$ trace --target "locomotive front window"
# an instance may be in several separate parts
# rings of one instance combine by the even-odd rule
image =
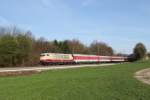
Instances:
[[[46,55],[44,54],[39,55],[42,57]]]

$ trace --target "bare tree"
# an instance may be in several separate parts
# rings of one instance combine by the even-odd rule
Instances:
[[[88,53],[88,48],[78,40],[76,39],[72,39],[74,40],[68,40],[68,44],[69,48],[73,54],[74,53],[77,54],[77,53],[86,54]]]
[[[93,41],[90,46],[90,52],[91,54],[104,55],[113,55],[113,49],[105,43],[96,41]]]

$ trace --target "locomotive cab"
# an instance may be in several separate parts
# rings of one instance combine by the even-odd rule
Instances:
[[[56,53],[42,53],[40,56],[40,60],[41,64],[46,65],[59,65],[62,64],[60,65],[64,64],[68,64],[73,63],[73,58],[72,54],[68,54]]]
[[[40,64],[45,65],[49,64],[48,63],[49,55],[48,53],[44,53],[40,54]]]

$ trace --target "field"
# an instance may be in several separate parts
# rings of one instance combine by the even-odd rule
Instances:
[[[0,100],[149,100],[150,98],[150,86],[142,83],[133,77],[135,72],[141,69],[147,68],[150,67],[150,61],[146,61],[148,62],[140,62],[117,65],[116,65],[105,67],[82,68],[73,69],[57,70],[53,70],[40,73],[29,76],[7,77],[1,77],[0,80]]]

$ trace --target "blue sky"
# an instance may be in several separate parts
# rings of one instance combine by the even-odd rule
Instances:
[[[128,53],[132,53],[132,50],[136,43],[143,42],[146,46],[149,52],[150,50],[150,1],[148,0],[0,0],[0,25],[4,26],[11,25],[15,25],[25,30],[31,30],[36,38],[43,37],[49,40],[53,40],[56,39],[60,40],[69,39],[73,39],[73,38],[81,40],[84,44],[88,45],[94,40],[102,41],[105,42],[114,48],[117,52]]]

